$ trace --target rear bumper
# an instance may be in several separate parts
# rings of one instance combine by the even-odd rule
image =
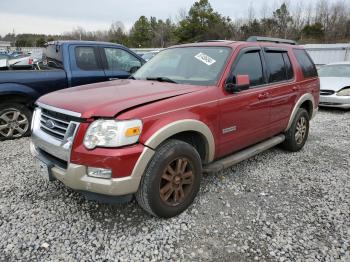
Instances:
[[[327,96],[322,96],[321,94],[320,99],[319,106],[326,107],[334,107],[339,108],[350,109],[350,97],[348,96],[338,96],[335,94]]]

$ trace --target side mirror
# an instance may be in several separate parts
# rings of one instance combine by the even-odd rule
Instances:
[[[132,74],[136,72],[140,67],[141,66],[134,66],[132,67],[131,67],[129,72]]]
[[[236,93],[249,89],[250,85],[250,80],[249,75],[239,75],[235,76],[235,81],[231,81],[236,83],[226,83],[225,86],[225,90],[230,93]]]

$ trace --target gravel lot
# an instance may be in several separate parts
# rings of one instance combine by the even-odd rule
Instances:
[[[194,204],[186,212],[175,218],[162,220],[151,217],[143,212],[134,202],[124,206],[111,206],[87,201],[78,193],[66,188],[58,182],[48,183],[41,179],[36,172],[33,160],[29,152],[29,138],[14,141],[0,142],[0,182],[1,186],[0,211],[0,261],[24,260],[29,261],[39,260],[44,261],[96,261],[183,260],[208,261],[350,261],[350,112],[331,110],[321,110],[312,124],[309,139],[304,149],[297,153],[289,153],[276,148],[268,151],[222,172],[204,177],[201,191]]]

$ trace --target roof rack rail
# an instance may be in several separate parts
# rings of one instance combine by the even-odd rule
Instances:
[[[297,45],[297,42],[292,40],[277,38],[266,37],[256,36],[251,36],[245,41],[252,42],[267,42],[280,43],[293,45]]]
[[[197,41],[197,43],[208,42],[234,42],[234,40],[225,40],[221,39],[223,40],[219,39],[217,40],[209,40]]]

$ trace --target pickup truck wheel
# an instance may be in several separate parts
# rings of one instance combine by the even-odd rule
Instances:
[[[305,109],[302,108],[298,109],[297,113],[291,126],[285,134],[286,138],[282,145],[283,148],[289,151],[294,152],[301,150],[305,144],[306,141],[308,137],[309,131],[309,115],[308,113]]]
[[[11,104],[0,104],[0,140],[6,140],[11,139],[18,138],[29,135],[30,132],[31,114],[30,110],[23,105],[15,103]]]
[[[177,215],[184,211],[193,201],[199,190],[202,171],[201,159],[196,149],[189,144],[178,140],[168,140],[157,149],[155,154],[148,166],[142,178],[140,186],[136,196],[137,201],[142,208],[151,214],[155,216],[166,218],[172,217]]]

